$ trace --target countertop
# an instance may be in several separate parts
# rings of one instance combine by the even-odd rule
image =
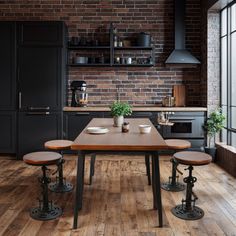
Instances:
[[[132,109],[132,111],[140,111],[149,112],[153,112],[164,111],[162,112],[169,111],[186,111],[184,112],[198,111],[202,112],[203,111],[207,111],[207,108],[205,107],[169,107],[151,106],[133,106]],[[110,109],[109,107],[101,106],[89,106],[87,107],[64,107],[63,110],[65,112],[99,112],[99,111],[103,112],[110,111]]]

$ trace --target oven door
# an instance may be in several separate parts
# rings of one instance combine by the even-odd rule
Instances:
[[[202,125],[203,127],[204,121],[204,117],[171,117],[169,120],[175,124],[172,126],[163,126],[163,137],[166,138],[204,138],[204,131]]]

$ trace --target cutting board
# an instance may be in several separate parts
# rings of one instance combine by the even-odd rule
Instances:
[[[175,106],[180,107],[185,107],[186,105],[186,92],[185,85],[174,85],[173,90],[173,95],[175,98]]]

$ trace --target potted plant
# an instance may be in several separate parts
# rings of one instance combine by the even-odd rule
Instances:
[[[116,101],[111,105],[110,110],[111,108],[111,115],[113,116],[114,122],[114,126],[119,127],[121,127],[124,121],[124,116],[128,116],[132,114],[132,110],[130,105],[129,104],[125,102]]]
[[[222,110],[218,108],[219,109],[217,109],[211,113],[210,114],[206,122],[205,128],[207,132],[208,136],[208,144],[206,148],[205,146],[205,152],[211,155],[212,157],[213,162],[215,159],[216,150],[215,143],[216,134],[220,132],[223,129],[224,125],[225,117],[223,113],[222,115]],[[213,144],[212,146],[212,137],[214,141]]]

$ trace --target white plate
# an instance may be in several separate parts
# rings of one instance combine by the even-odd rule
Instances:
[[[110,131],[108,130],[110,129],[108,129],[104,127],[88,127],[87,130],[88,133],[93,134],[104,134]]]

